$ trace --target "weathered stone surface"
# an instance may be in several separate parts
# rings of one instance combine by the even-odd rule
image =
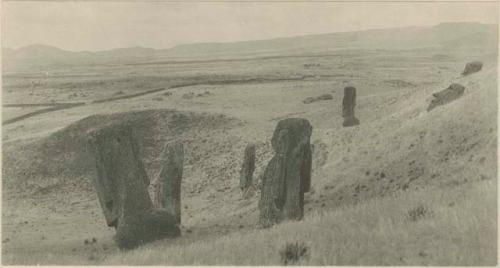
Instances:
[[[140,245],[160,238],[176,236],[180,234],[179,228],[175,223],[175,216],[165,210],[154,209],[147,190],[149,182],[142,162],[138,156],[138,147],[133,135],[131,127],[122,125],[113,125],[89,132],[88,147],[94,153],[97,175],[93,180],[107,224],[116,228],[116,241],[120,249],[130,249]]]
[[[156,208],[163,208],[165,209],[175,216],[177,223],[181,224],[181,186],[183,171],[184,153],[183,144],[179,141],[174,141],[165,144],[163,151],[160,157],[161,165],[162,167],[158,176],[152,184],[154,189],[153,194],[153,203]]]
[[[255,155],[256,149],[255,144],[248,144],[245,149],[243,161],[240,172],[240,179],[239,186],[242,191],[246,191],[252,184],[253,180],[253,175],[255,168]]]
[[[89,145],[94,154],[97,174],[92,183],[95,187],[99,197],[108,226],[117,226],[117,222],[124,204],[124,200],[120,195],[121,192],[126,192],[126,194],[137,201],[134,206],[144,209],[151,207],[151,202],[149,199],[146,188],[149,183],[148,179],[141,161],[137,158],[138,152],[137,144],[133,141],[131,127],[122,126],[104,127],[104,128],[90,132]],[[138,189],[136,190],[128,189],[125,185],[130,183]]]
[[[464,94],[465,88],[463,85],[457,83],[453,83],[446,89],[439,92],[433,94],[434,99],[432,99],[427,109],[428,112],[437,107],[441,105],[443,105],[453,101],[459,98]]]
[[[174,216],[164,209],[147,209],[149,210],[136,214],[128,213],[124,212],[120,218],[118,226],[116,230],[116,235],[115,239],[119,248],[122,249],[132,249],[147,243],[164,238],[171,238],[179,236],[181,234],[178,225],[176,225],[177,220]]]
[[[344,127],[348,127],[352,126],[359,125],[359,120],[355,117],[355,113],[354,109],[356,105],[356,90],[353,86],[349,86],[344,88],[344,94],[342,110],[342,115],[344,119],[343,124]]]
[[[463,76],[478,72],[482,69],[483,63],[479,61],[475,61],[467,63],[462,73]]]
[[[283,220],[299,220],[303,218],[304,193],[310,190],[311,176],[311,162],[312,164],[310,137],[312,133],[312,127],[308,120],[299,118],[289,118],[279,122],[275,130],[271,141],[275,154],[266,167],[263,177],[261,197],[259,204],[260,214],[260,224],[264,227],[269,227]]]

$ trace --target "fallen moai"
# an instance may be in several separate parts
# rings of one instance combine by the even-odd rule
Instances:
[[[181,184],[183,172],[184,153],[183,144],[179,141],[174,141],[165,144],[163,151],[160,157],[161,165],[161,169],[159,174],[153,182],[152,185],[154,190],[153,193],[153,203],[155,208],[163,208],[175,216],[177,223],[181,224]]]
[[[184,93],[182,96],[183,99],[191,99],[196,96],[195,95],[193,92],[188,92],[190,93]]]
[[[253,175],[255,168],[255,154],[256,150],[255,144],[248,144],[245,149],[243,161],[240,172],[240,180],[239,185],[240,189],[244,192],[252,185],[253,179]]]
[[[360,124],[359,120],[355,117],[355,113],[354,109],[356,105],[356,88],[352,87],[353,86],[349,86],[344,88],[344,94],[342,110],[342,115],[344,119],[343,124],[344,127],[348,127],[358,125]]]
[[[303,218],[304,198],[304,193],[309,191],[311,182],[311,168],[312,162],[310,138],[312,131],[312,127],[308,120],[300,118],[290,118],[279,121],[275,130],[271,142],[275,154],[266,167],[262,180],[261,198],[259,202],[260,218],[260,225],[263,227],[269,227],[283,220],[299,220]]]
[[[138,146],[135,140],[130,126],[118,125],[111,125],[89,132],[88,145],[94,156],[96,167],[96,175],[92,181],[95,188],[108,226],[113,226],[116,230],[116,241],[120,249],[131,249],[148,242],[167,237],[174,237],[180,235],[180,230],[174,215],[167,210],[154,208],[147,189],[149,181],[142,162],[138,156]]]
[[[319,101],[324,100],[332,100],[333,98],[334,97],[330,94],[325,94],[315,97],[309,97],[303,100],[304,105],[305,104],[308,104]]]
[[[428,112],[437,107],[438,106],[446,104],[455,100],[459,98],[464,94],[465,88],[463,85],[457,83],[453,83],[447,88],[441,91],[432,94],[434,98],[435,99],[432,99],[427,109]]]
[[[483,63],[479,61],[475,61],[467,63],[462,73],[463,77],[464,76],[474,73],[478,72],[482,69],[483,65]]]

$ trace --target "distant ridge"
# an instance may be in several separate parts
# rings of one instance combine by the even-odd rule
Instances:
[[[315,53],[349,49],[407,49],[426,48],[430,47],[452,49],[497,49],[497,25],[468,22],[451,22],[429,26],[363,30],[359,31],[318,34],[249,41],[242,41],[227,43],[199,43],[179,45],[169,49],[158,49],[142,47],[131,47],[92,52],[88,51],[70,51],[47,45],[37,44],[16,49],[6,48],[2,49],[3,62],[5,66],[26,64],[33,65],[54,65],[61,64],[65,65],[80,64],[125,64],[173,60],[177,59],[228,58]]]

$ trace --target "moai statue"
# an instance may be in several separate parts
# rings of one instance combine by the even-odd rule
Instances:
[[[342,115],[344,119],[343,124],[344,127],[348,127],[358,125],[360,124],[359,120],[355,117],[355,114],[354,109],[356,105],[356,90],[353,86],[349,86],[344,88],[344,94],[342,111]]]
[[[479,61],[475,61],[467,63],[462,73],[462,76],[465,76],[474,73],[478,72],[482,69],[483,65],[483,63]]]
[[[181,184],[183,172],[184,153],[183,144],[179,141],[174,141],[165,144],[163,151],[160,157],[161,165],[162,167],[158,176],[152,184],[154,190],[153,193],[153,202],[155,208],[163,208],[175,216],[177,223],[181,224]]]
[[[255,168],[255,155],[256,149],[255,144],[248,144],[245,149],[243,161],[240,172],[240,179],[239,186],[243,193],[244,192],[249,189],[249,188],[252,184],[253,180],[253,175]]]
[[[311,181],[311,167],[312,163],[310,137],[312,133],[312,127],[308,120],[300,118],[289,118],[280,121],[277,126],[274,132],[271,143],[275,154],[268,164],[264,172],[261,193],[261,198],[259,203],[260,217],[260,223],[262,227],[269,227],[283,220],[299,220],[303,218],[304,197],[304,193],[310,191]]]
[[[131,249],[145,243],[166,237],[174,237],[181,234],[174,215],[163,209],[154,209],[147,190],[149,181],[142,162],[138,156],[138,146],[135,140],[130,126],[118,125],[111,125],[89,132],[88,146],[94,155],[96,167],[96,175],[92,181],[95,188],[108,226],[116,227],[116,241],[120,249]]]
[[[447,104],[458,99],[463,96],[464,92],[465,92],[465,88],[463,85],[456,83],[452,83],[449,87],[441,91],[432,94],[433,98],[430,103],[427,109],[427,112],[429,112],[435,108],[439,106]]]

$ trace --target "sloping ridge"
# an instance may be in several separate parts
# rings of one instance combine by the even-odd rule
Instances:
[[[445,187],[483,180],[496,180],[497,148],[497,90],[496,65],[492,63],[480,72],[466,77],[452,78],[437,88],[418,88],[398,97],[392,108],[393,112],[374,122],[362,122],[360,127],[340,130],[333,139],[346,141],[344,145],[336,148],[330,144],[328,162],[318,172],[315,188],[339,204],[352,203],[389,194],[396,191],[406,191],[430,186]],[[460,98],[429,112],[425,111],[433,93],[446,88],[452,81],[466,86],[465,94]]]
[[[444,23],[434,26],[376,29],[348,32],[339,32],[258,40],[221,43],[197,43],[180,45],[169,49],[157,49],[137,47],[127,48],[119,48],[110,50],[93,52],[85,51],[69,51],[45,45],[34,45],[18,49],[3,48],[4,65],[31,64],[63,64],[132,63],[182,60],[206,58],[205,60],[211,59],[230,58],[281,55],[302,55],[306,52],[315,53],[346,49],[398,49],[440,47],[449,49],[460,48],[479,48],[496,49],[497,41],[497,25],[465,22],[463,23]]]

